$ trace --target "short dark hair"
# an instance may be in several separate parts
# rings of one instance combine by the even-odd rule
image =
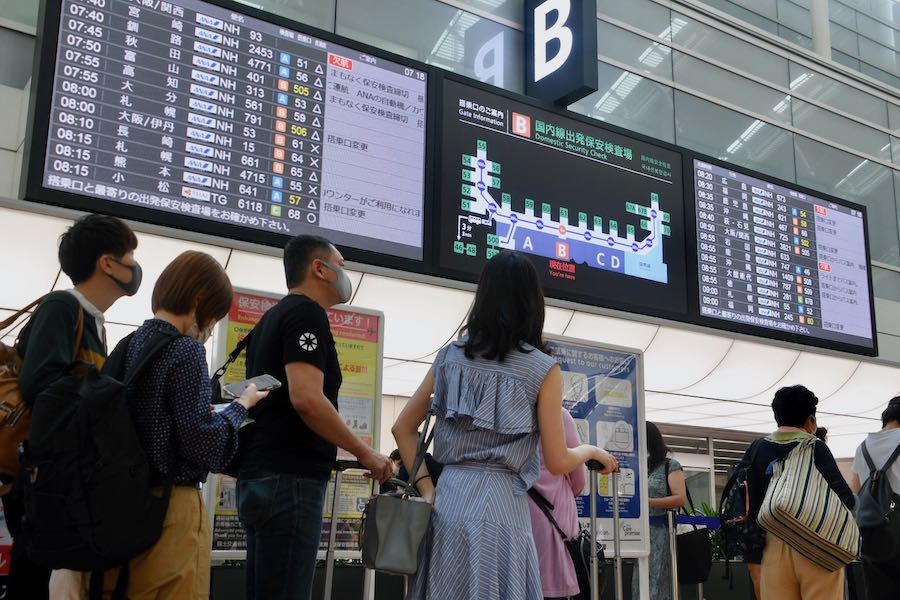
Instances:
[[[885,426],[892,421],[896,421],[900,422],[900,396],[896,396],[890,400],[887,407],[883,412],[881,416],[883,426]]]
[[[647,420],[646,425],[647,440],[648,458],[648,472],[652,471],[658,466],[664,462],[670,451],[666,444],[662,434],[657,425]]]
[[[390,454],[389,456],[390,460],[395,461],[400,461],[401,459],[401,455],[399,449],[394,449]]]
[[[312,261],[317,258],[326,258],[331,252],[334,246],[330,241],[323,237],[312,235],[299,235],[288,241],[284,249],[283,260],[287,287],[291,288],[303,282]]]
[[[526,351],[522,344],[528,344],[539,350],[545,349],[542,334],[545,315],[544,297],[537,271],[529,258],[520,252],[503,251],[487,262],[481,273],[473,305],[462,334],[469,336],[463,345],[465,354],[469,359],[477,355],[489,360],[502,361],[508,353],[514,350]]]
[[[230,310],[233,294],[232,284],[223,267],[211,256],[205,253],[196,251],[186,251],[174,259],[163,271],[157,280],[152,293],[151,306],[154,313],[161,309],[177,315],[187,315],[194,309],[198,325],[203,328],[210,323],[222,319]]]
[[[780,426],[803,428],[810,416],[815,416],[818,399],[813,392],[801,385],[780,388],[775,394],[772,404],[773,413],[777,424]]]
[[[94,273],[97,261],[102,256],[108,254],[119,258],[136,249],[138,242],[136,235],[126,223],[115,217],[96,214],[90,214],[75,221],[59,239],[58,258],[62,271],[77,285],[89,279]]]

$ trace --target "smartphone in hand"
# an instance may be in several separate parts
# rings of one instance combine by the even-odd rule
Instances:
[[[239,398],[250,384],[255,384],[258,391],[268,391],[280,388],[282,384],[279,380],[268,374],[264,374],[247,380],[225,385],[222,389],[224,395],[233,399]]]

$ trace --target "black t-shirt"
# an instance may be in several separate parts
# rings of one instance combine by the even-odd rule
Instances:
[[[342,378],[337,354],[326,311],[314,301],[304,295],[288,295],[264,315],[254,330],[246,355],[246,374],[248,378],[264,374],[272,375],[282,382],[282,387],[274,391],[249,412],[249,417],[255,421],[247,426],[241,437],[242,453],[241,476],[250,477],[260,473],[287,473],[324,480],[329,477],[336,455],[336,447],[312,431],[296,412],[290,401],[285,365],[296,362],[310,363],[324,373],[324,393],[336,409]]]

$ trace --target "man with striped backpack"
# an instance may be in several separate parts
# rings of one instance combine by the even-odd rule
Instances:
[[[807,600],[844,600],[844,565],[855,557],[858,550],[858,531],[849,510],[854,506],[854,497],[826,444],[815,438],[817,397],[803,385],[779,388],[771,404],[778,429],[767,437],[757,441],[744,458],[749,467],[750,516],[765,532],[765,545],[760,557],[760,589],[763,598]]]

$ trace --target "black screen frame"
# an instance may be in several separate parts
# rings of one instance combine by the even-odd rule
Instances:
[[[43,181],[51,114],[62,0],[41,0],[38,19],[31,93],[23,154],[22,172],[19,197],[30,203],[56,206],[84,212],[101,212],[124,219],[171,229],[174,237],[190,239],[189,232],[282,249],[291,236],[214,221],[199,217],[171,213],[155,209],[116,202],[45,187]],[[330,32],[229,0],[201,0],[206,3],[240,14],[267,22],[389,61],[425,72],[428,78],[426,92],[425,140],[421,261],[413,259],[337,244],[346,260],[392,269],[424,273],[430,255],[428,230],[432,214],[434,185],[431,176],[433,172],[434,124],[433,99],[439,91],[436,85],[436,68]],[[320,233],[327,236],[327,229]]]
[[[450,81],[539,109],[601,129],[674,152],[681,157],[683,167],[685,156],[685,150],[673,144],[594,119],[547,102],[505,90],[462,76],[442,71],[438,78],[440,85],[432,105],[435,109],[435,125],[437,136],[441,135],[441,131],[444,106],[444,81]],[[545,297],[607,309],[671,320],[686,322],[690,315],[690,288],[686,292],[685,304],[688,312],[658,310],[648,307],[641,307],[610,301],[601,301],[594,297],[554,290],[544,290]],[[470,273],[440,266],[440,236],[442,225],[439,221],[442,183],[440,175],[436,173],[433,197],[433,212],[436,216],[431,233],[432,238],[430,264],[440,271],[441,276],[477,284],[478,277]],[[438,139],[435,150],[435,169],[440,170],[442,155],[441,143]],[[685,270],[689,275],[691,266],[687,252],[687,227],[685,227],[684,243]],[[685,226],[689,225],[685,213]]]
[[[689,317],[693,323],[710,328],[762,338],[772,339],[802,345],[873,357],[878,355],[878,335],[876,327],[873,281],[873,268],[871,262],[867,207],[824,192],[774,177],[736,164],[685,149],[684,173],[686,230],[693,243],[688,244],[686,257],[689,265],[688,276]],[[696,159],[744,175],[752,177],[861,212],[863,216],[863,228],[869,292],[869,306],[873,343],[871,347],[835,341],[812,336],[807,336],[700,315],[699,268],[699,259],[696,240],[698,235],[696,207],[694,165]]]

